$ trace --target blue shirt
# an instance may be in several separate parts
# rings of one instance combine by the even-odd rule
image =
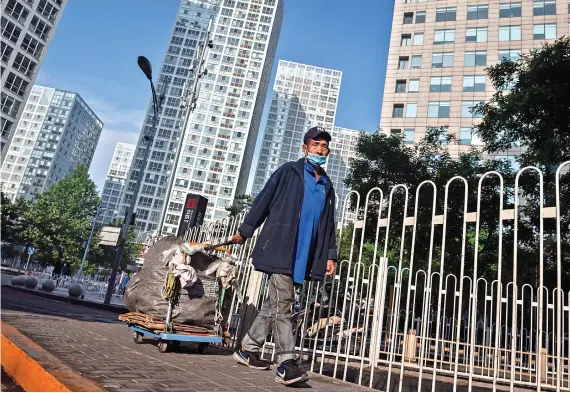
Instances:
[[[305,162],[304,169],[304,193],[297,235],[297,244],[293,259],[293,279],[295,283],[302,284],[305,280],[307,265],[310,254],[316,235],[321,215],[325,204],[326,193],[325,186],[328,179],[324,176],[320,176],[317,182],[314,168],[309,164]]]

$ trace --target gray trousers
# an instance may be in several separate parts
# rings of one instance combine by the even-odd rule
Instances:
[[[280,274],[271,274],[269,277],[268,296],[248,332],[242,340],[242,349],[246,351],[255,352],[259,352],[261,349],[271,328],[273,328],[273,338],[275,345],[278,365],[295,357],[295,345],[291,320],[291,309],[294,302],[294,283],[292,277]]]

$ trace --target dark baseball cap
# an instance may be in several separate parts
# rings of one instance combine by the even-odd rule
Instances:
[[[322,127],[318,126],[310,128],[304,135],[303,141],[305,141],[308,139],[316,139],[320,137],[326,138],[325,139],[329,142],[332,140],[331,135]]]

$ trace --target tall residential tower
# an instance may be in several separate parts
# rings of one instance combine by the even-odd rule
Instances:
[[[1,67],[2,81],[1,104],[1,134],[0,138],[1,150],[1,161],[3,162],[14,134],[15,129],[38,73],[67,1],[68,0],[4,0],[1,4],[1,28],[2,32],[1,51]]]
[[[35,85],[32,89],[27,101],[1,169],[2,191],[12,199],[18,197],[31,198],[35,195],[44,191],[70,173],[79,165],[90,166],[103,126],[102,122],[77,93]]]
[[[115,220],[118,216],[119,207],[125,190],[125,185],[128,173],[131,166],[136,146],[132,144],[118,142],[112,157],[104,186],[101,195],[101,200],[100,211],[96,221],[102,224],[108,224]]]
[[[227,216],[226,207],[230,206],[236,194],[245,193],[264,103],[283,16],[283,0],[182,0],[159,78],[158,89],[168,85],[165,103],[159,117],[159,125],[151,150],[150,161],[144,171],[144,177],[136,208],[136,225],[140,231],[149,232],[157,230],[166,198],[167,210],[164,219],[163,233],[175,233],[181,218],[184,199],[187,193],[201,194],[209,200],[205,220],[216,220]],[[202,80],[196,108],[191,115],[186,130],[181,130],[184,115],[180,107],[180,98],[184,84],[190,85],[190,68],[207,28],[212,19],[211,35],[214,47],[209,50],[205,65],[208,73]],[[128,186],[123,203],[123,210],[132,200],[136,176],[141,169],[144,146],[141,139],[138,144],[134,163],[128,178]],[[175,175],[170,196],[166,195],[168,179],[173,170]],[[150,105],[144,127],[150,127],[152,111]],[[178,143],[183,143],[179,159],[174,163]]]
[[[272,173],[280,166],[289,161],[296,160],[302,156],[301,146],[304,133],[313,126],[323,126],[331,135],[333,130],[342,75],[340,71],[280,60],[274,84],[269,114],[265,129],[252,190],[253,196],[257,196]]]

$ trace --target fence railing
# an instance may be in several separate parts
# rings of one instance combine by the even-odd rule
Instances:
[[[298,291],[293,320],[297,349],[311,371],[386,391],[472,389],[476,388],[499,389],[529,388],[539,390],[570,390],[570,286],[565,274],[570,229],[562,226],[564,213],[567,218],[570,206],[562,206],[562,174],[570,170],[570,161],[559,166],[552,184],[544,181],[543,173],[536,167],[521,168],[508,192],[502,174],[495,172],[482,173],[475,186],[462,177],[451,178],[442,190],[429,180],[415,186],[415,195],[407,185],[396,185],[386,194],[379,188],[371,189],[365,197],[353,191],[346,198],[338,232],[338,247],[342,255],[334,275],[323,282],[308,282]],[[253,270],[250,257],[259,232],[243,246],[233,246],[239,260],[238,279],[246,296],[242,304],[233,296],[229,330],[235,342],[239,341],[266,296],[267,276]],[[236,233],[243,216],[238,216],[190,230],[186,235],[189,240],[216,243]],[[536,198],[524,197],[522,178],[526,185],[535,181]],[[275,358],[272,340],[268,339],[264,349],[269,357]],[[451,198],[451,190],[461,188],[460,197]],[[489,224],[489,210],[496,212],[496,219]],[[497,198],[485,198],[492,192]]]

